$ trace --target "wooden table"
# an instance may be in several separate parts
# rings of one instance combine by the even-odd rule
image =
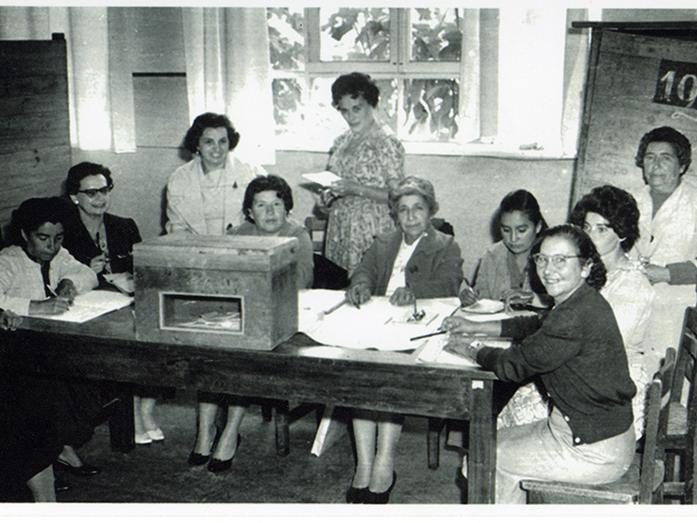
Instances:
[[[112,447],[123,449],[133,448],[133,420],[130,384],[136,384],[235,394],[313,403],[330,404],[425,416],[469,420],[468,503],[494,503],[496,444],[496,422],[493,413],[492,393],[495,375],[486,371],[417,362],[415,354],[330,348],[299,347],[288,341],[272,351],[209,348],[144,342],[135,339],[133,310],[125,308],[82,324],[27,318],[16,332],[9,334],[11,348],[16,348],[14,359],[25,368],[52,375],[81,377],[123,383],[125,392],[121,415],[110,426]]]

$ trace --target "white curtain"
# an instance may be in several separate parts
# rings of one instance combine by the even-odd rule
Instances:
[[[203,112],[225,113],[242,136],[235,153],[242,159],[258,164],[275,164],[273,108],[270,68],[268,35],[265,8],[183,8],[183,17],[189,109],[191,120]]]
[[[480,9],[463,9],[463,32],[460,67],[459,124],[458,139],[465,144],[479,138],[481,134],[480,117],[481,102],[480,97],[481,81],[480,26],[479,19]]]
[[[132,85],[129,72],[124,82],[123,75],[114,74],[119,67],[110,67],[110,63],[118,65],[128,58],[110,49],[110,36],[109,11],[108,7],[28,7],[9,6],[0,8],[0,39],[51,39],[51,33],[58,32],[65,34],[67,49],[68,87],[70,119],[71,146],[86,150],[114,150],[118,152],[135,151],[135,127],[131,109],[129,119],[128,113],[132,103]],[[117,103],[112,103],[111,92],[119,92],[121,96]]]

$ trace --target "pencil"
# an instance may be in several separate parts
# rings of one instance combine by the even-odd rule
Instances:
[[[347,298],[344,299],[328,309],[322,312],[322,316],[325,316],[335,311],[348,302]]]
[[[410,338],[410,341],[414,341],[431,337],[448,333],[448,331],[446,330],[441,330],[428,334],[422,335]]]

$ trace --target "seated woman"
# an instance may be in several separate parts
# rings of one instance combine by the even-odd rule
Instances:
[[[500,429],[498,433],[495,503],[525,503],[525,494],[518,485],[522,478],[595,484],[611,482],[619,478],[630,466],[635,452],[635,439],[631,401],[637,391],[630,376],[622,338],[611,307],[598,291],[605,284],[606,270],[592,241],[582,229],[572,225],[560,225],[542,232],[540,250],[533,257],[540,279],[555,303],[540,328],[507,350],[466,343],[455,345],[455,350],[475,360],[485,369],[495,372],[498,378],[507,382],[520,382],[539,374],[552,407],[548,418],[520,426]],[[441,325],[453,335],[472,332],[467,320],[450,316]],[[521,338],[521,332],[507,332],[506,325],[490,323],[486,328],[486,333]]]
[[[0,416],[4,426],[0,433],[0,447],[3,451],[2,467],[0,467],[0,502],[15,502],[31,500],[38,502],[50,502],[56,500],[54,485],[53,463],[59,455],[62,446],[57,440],[54,423],[47,423],[52,417],[49,400],[41,395],[44,391],[35,389],[24,383],[18,373],[13,372],[5,352],[0,349],[0,396],[4,399],[0,403]],[[0,310],[0,330],[15,330],[21,321],[21,317],[9,311]]]
[[[313,279],[313,249],[312,242],[306,229],[287,216],[294,206],[291,188],[283,178],[273,175],[257,176],[250,182],[245,191],[242,208],[246,221],[233,229],[229,234],[242,235],[293,237],[298,239],[297,283],[298,289],[311,288]]]
[[[456,296],[462,279],[461,270],[462,259],[459,247],[452,237],[435,230],[430,221],[438,209],[433,186],[429,181],[414,177],[407,177],[399,182],[389,194],[390,212],[399,225],[399,231],[378,235],[351,277],[351,284],[346,293],[348,301],[357,306],[369,300],[372,295],[387,296],[393,305],[411,305],[415,299]],[[387,503],[396,479],[394,468],[395,449],[402,429],[402,416],[389,413],[360,410],[353,410],[353,424],[357,455],[356,471],[346,499],[350,503]]]
[[[63,246],[80,262],[90,266],[98,276],[101,285],[105,285],[105,275],[114,274],[122,275],[122,284],[128,291],[132,286],[133,258],[133,245],[142,241],[135,220],[114,215],[108,212],[111,204],[111,192],[114,186],[110,170],[105,166],[89,162],[82,162],[73,166],[69,170],[65,185],[67,195],[74,206],[75,212],[69,214],[64,224],[64,237]],[[134,415],[135,443],[146,444],[164,439],[164,435],[154,418],[155,392],[151,389],[139,388],[141,394],[134,396]]]
[[[21,244],[8,247],[0,251],[0,308],[22,315],[45,314],[59,314],[69,309],[76,296],[96,287],[98,283],[96,274],[87,266],[79,262],[62,247],[65,204],[61,198],[33,198],[23,202],[13,214],[13,225],[18,232]],[[98,473],[99,469],[84,463],[75,450],[92,436],[95,418],[100,412],[102,404],[98,389],[92,383],[75,380],[70,381],[47,377],[36,377],[36,388],[51,389],[51,398],[59,439],[63,447],[56,464],[77,475],[87,476]]]
[[[463,305],[470,305],[482,298],[505,301],[509,303],[533,303],[538,306],[543,304],[541,298],[531,291],[530,270],[530,254],[539,233],[548,227],[542,215],[537,201],[531,193],[522,189],[508,193],[502,200],[497,213],[498,225],[502,239],[491,246],[481,259],[474,288],[464,283],[460,293],[460,299]]]

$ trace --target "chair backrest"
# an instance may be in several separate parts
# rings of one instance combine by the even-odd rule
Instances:
[[[305,227],[309,234],[313,245],[313,251],[322,255],[323,251],[325,232],[326,231],[327,221],[313,216],[308,216],[305,220]]]
[[[668,413],[676,362],[676,352],[674,348],[668,348],[661,367],[656,373],[647,391],[647,407],[645,415],[645,428],[643,453],[641,459],[639,504],[650,504],[654,497],[654,486],[656,473],[659,460],[663,460],[664,454],[663,442],[666,436]]]
[[[693,307],[687,307],[685,311],[683,326],[679,343],[674,380],[671,389],[671,402],[677,403],[681,402],[683,394],[683,388],[687,383],[688,389],[687,398],[693,397],[695,391],[697,366],[695,363],[697,360],[697,308]]]

